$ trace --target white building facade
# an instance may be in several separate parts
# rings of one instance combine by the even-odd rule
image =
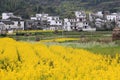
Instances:
[[[64,21],[64,26],[63,27],[65,31],[71,31],[76,29],[76,19],[71,19],[65,18]]]
[[[36,16],[35,17],[31,17],[31,20],[37,20],[43,22],[41,21],[45,21],[47,25],[47,28],[45,29],[50,30],[59,30],[60,29],[61,31],[62,27],[63,24],[62,23],[62,20],[59,19],[59,16],[50,16],[47,14],[43,14],[45,13],[41,14],[36,14]]]
[[[65,18],[64,20],[64,24],[63,29],[66,31],[72,31],[71,24],[68,18]]]
[[[2,19],[7,19],[14,16],[13,13],[2,13]]]
[[[106,15],[106,19],[109,21],[116,21],[117,19],[117,15]]]

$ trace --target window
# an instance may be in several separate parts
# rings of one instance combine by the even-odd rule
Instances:
[[[51,19],[54,20],[54,18]]]
[[[57,17],[56,20],[59,20]]]
[[[11,27],[12,26],[9,26],[9,30]]]

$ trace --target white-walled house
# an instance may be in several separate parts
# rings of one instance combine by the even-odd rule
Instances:
[[[47,17],[47,19],[48,23],[49,21],[49,25],[50,25],[62,26],[62,20],[59,19],[59,16],[51,16]]]
[[[19,18],[12,18],[12,17],[8,19],[14,23],[14,26],[11,28],[14,29],[24,30],[24,20],[23,20]]]
[[[49,25],[52,26],[52,25],[55,26],[62,26],[62,20],[53,20],[49,22]]]
[[[65,31],[71,31],[76,29],[76,19],[71,19],[65,18],[64,21],[64,26],[63,26]]]
[[[77,22],[76,25],[76,30],[81,31],[85,31],[86,29],[86,31],[91,28],[89,25],[89,23],[85,21],[86,22]]]
[[[2,24],[3,22],[4,24],[5,29],[10,30],[24,30],[24,21],[19,19],[20,18],[10,18],[6,20],[1,20]]]
[[[76,19],[71,19],[65,18],[64,21],[64,29],[65,31],[69,31],[78,30],[78,31],[82,30],[84,26],[88,26],[88,22],[86,25],[86,22],[77,21]]]
[[[47,19],[48,22],[53,20],[53,17],[52,16],[48,16]]]
[[[4,30],[5,28],[4,23],[2,22],[0,22],[0,30]]]
[[[91,28],[88,23],[89,22],[84,21],[86,22],[79,22],[75,19],[71,19],[65,18],[64,21],[64,30],[67,31],[71,31],[75,30],[82,31],[89,31],[94,30],[95,32],[96,28]]]
[[[117,15],[116,14],[112,14],[110,15],[106,15],[106,19],[109,21],[116,21],[117,19]]]
[[[7,19],[14,16],[13,13],[2,13],[2,19]]]
[[[48,17],[48,14],[41,13],[43,14],[39,13],[41,14],[36,14],[36,17]]]
[[[76,29],[78,30],[82,30],[82,29],[84,25],[84,23],[82,22],[77,22],[76,25]]]
[[[117,16],[117,20],[120,21],[120,13],[118,13]]]
[[[2,34],[6,33],[5,24],[2,22],[0,22],[0,34]]]
[[[36,13],[35,17],[32,17],[29,19],[34,20],[39,20],[44,21],[48,19],[46,18],[50,15],[42,13],[41,13],[37,14]]]
[[[60,16],[48,16],[47,19],[48,22],[55,20],[60,20],[59,17]]]
[[[101,17],[99,18],[103,18],[103,12],[102,11],[98,11],[96,14],[96,16]]]
[[[0,22],[4,23],[4,28],[7,30],[11,29],[14,25],[14,22],[13,22],[9,20],[5,20]]]
[[[37,17],[32,17],[29,19],[33,20],[37,20]]]
[[[45,13],[41,14],[36,14],[37,20],[43,20],[41,21],[47,20],[48,14],[43,14]]]
[[[75,14],[76,18],[86,18],[86,15],[84,11],[75,11]]]
[[[89,21],[93,22],[92,21],[94,20],[91,13],[89,13]]]
[[[75,15],[77,22],[87,21],[86,20],[86,15],[84,11],[75,11]]]
[[[16,16],[12,13],[2,13],[2,20],[6,20],[10,18],[17,18],[21,19],[21,17]]]
[[[13,21],[14,23],[14,27],[13,25],[12,29],[24,30],[24,21],[22,20],[18,21]]]
[[[47,17],[47,21],[49,24],[50,30],[61,30],[62,28],[62,20],[59,19],[59,16],[49,16]]]
[[[48,14],[36,14],[36,17],[31,17],[31,20],[35,20],[48,21],[48,22],[53,21],[60,20],[59,17],[60,16],[48,16]]]
[[[43,14],[45,13],[41,14],[36,14],[36,16],[35,17],[31,17],[31,20],[37,21],[41,23],[42,25],[42,23],[46,23],[46,27],[43,29],[46,30],[44,29],[49,30],[61,30],[62,28],[62,20],[59,19],[59,16],[50,16],[47,14]]]
[[[72,31],[70,22],[64,22],[64,30],[67,31]]]
[[[72,31],[71,26],[71,22],[70,24],[69,19],[65,18],[64,21],[64,26],[63,27],[65,31]]]

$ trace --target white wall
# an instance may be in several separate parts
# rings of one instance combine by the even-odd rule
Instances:
[[[55,30],[55,27],[50,27],[50,30]]]
[[[107,15],[106,17],[108,21],[114,21],[115,20],[116,21],[117,20],[117,16],[115,15]]]
[[[59,16],[48,16],[47,19],[47,21],[51,21],[56,20],[58,21],[59,20]]]
[[[13,28],[14,25],[10,24],[12,25],[6,25],[5,23],[5,29],[8,29]]]
[[[51,22],[50,20],[50,25],[62,26],[62,21],[61,20],[57,21],[53,20]]]
[[[59,16],[53,16],[53,20],[59,20]]]
[[[74,24],[76,21],[75,19],[68,19],[68,18],[66,18],[64,19],[64,30],[66,30],[66,31],[72,31],[72,28],[75,28],[71,26],[74,26]],[[71,24],[72,23],[72,24]],[[72,27],[72,28],[71,28]]]
[[[22,25],[18,26],[18,21],[13,21],[14,24],[6,25],[5,23],[5,28],[8,29],[17,29],[22,28],[20,29],[24,30],[24,21],[21,21],[20,24]]]
[[[71,23],[69,22],[64,22],[64,30],[67,31],[72,31],[71,27]]]
[[[23,31],[25,26],[24,25],[24,21],[22,21],[20,22],[22,29],[23,27]]]
[[[95,14],[99,17],[103,17],[102,11],[100,11]]]
[[[47,21],[52,21],[52,16],[48,16],[50,17],[47,17]]]
[[[10,18],[10,15],[7,15],[10,13],[2,13],[2,19],[6,19]]]
[[[5,30],[5,24],[1,22],[0,23],[0,30]]]
[[[37,20],[37,17],[31,17],[31,20]]]
[[[68,22],[69,21],[67,17],[66,19],[65,17],[64,22]]]
[[[43,15],[41,14],[36,14],[36,17],[41,17]]]
[[[76,26],[80,28],[82,28],[84,26],[83,22],[79,22],[75,24],[77,25]]]
[[[120,20],[120,15],[119,16],[118,14],[117,19]]]
[[[38,20],[47,20],[48,14],[36,14],[37,21]]]
[[[85,12],[83,11],[75,11],[75,14],[76,18],[85,18],[86,16]]]
[[[58,16],[49,16],[48,18],[47,16],[47,21],[50,22],[50,25],[62,26],[62,21],[61,19],[60,21]]]
[[[82,13],[79,11],[75,11],[75,16],[79,18],[80,17]]]

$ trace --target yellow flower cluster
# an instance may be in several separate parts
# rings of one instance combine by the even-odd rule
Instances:
[[[4,39],[0,39],[0,80],[120,80],[120,60],[120,55],[117,54],[115,58],[113,58],[109,56],[105,56],[94,54],[88,51],[81,49],[75,49],[70,47],[66,47],[55,45],[49,46],[43,45],[45,44],[36,43],[18,42],[12,39],[8,38],[2,38]]]
[[[30,33],[39,32],[55,32],[52,30],[31,30],[23,31],[25,30],[20,30],[20,32],[32,32]],[[58,30],[61,31],[63,30]]]
[[[80,38],[55,38],[55,39],[43,40],[39,41],[42,42],[62,42],[69,41],[73,41],[80,40]]]

